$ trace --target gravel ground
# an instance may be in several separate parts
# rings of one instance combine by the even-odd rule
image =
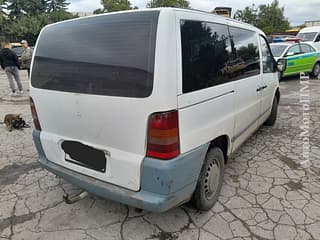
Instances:
[[[69,239],[86,239],[90,240],[105,239],[155,239],[166,240],[181,239],[185,240],[192,239],[210,240],[223,239],[274,239],[289,240],[320,239],[320,91],[320,80],[309,81],[310,97],[310,146],[309,163],[303,164],[303,143],[300,135],[303,116],[302,105],[299,101],[302,86],[297,79],[292,78],[281,82],[281,97],[278,120],[274,127],[262,127],[237,151],[226,166],[224,183],[218,203],[208,212],[198,212],[187,204],[164,213],[138,212],[133,208],[114,202],[102,199],[92,195],[72,205],[67,205],[61,200],[64,193],[77,193],[79,189],[41,168],[37,162],[37,154],[32,141],[32,129],[9,132],[0,124],[0,239]],[[22,72],[25,95],[18,97],[8,97],[8,83],[2,70],[0,76],[0,120],[7,113],[21,113],[28,122],[32,122],[28,102],[28,81],[25,72]]]

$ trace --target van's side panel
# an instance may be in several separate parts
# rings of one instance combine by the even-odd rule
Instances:
[[[218,17],[200,13],[194,14],[195,13],[181,12],[177,11],[176,27],[178,34],[177,42],[178,48],[179,76],[178,80],[179,84],[178,109],[179,107],[179,123],[181,151],[183,153],[191,150],[197,147],[212,141],[215,136],[227,135],[230,139],[233,133],[234,119],[234,82],[231,82],[187,93],[182,93],[182,61],[181,44],[180,21],[183,20],[188,20],[223,24],[226,25],[225,19]]]

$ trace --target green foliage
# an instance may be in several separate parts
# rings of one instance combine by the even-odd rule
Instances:
[[[56,22],[77,17],[70,13],[65,10],[68,4],[65,0],[0,0],[1,11],[0,20],[0,38],[7,38],[12,41],[20,41],[21,39],[25,39],[32,45],[34,44],[41,30],[45,25]]]
[[[127,10],[137,9],[139,7],[132,7],[132,5],[130,1],[128,0],[102,0],[101,3],[103,5],[103,9],[98,9],[93,12],[96,14],[98,14],[106,12],[111,12]]]
[[[259,21],[258,26],[258,27],[262,29],[268,34],[276,32],[281,32],[285,31],[289,29],[290,25],[288,21],[284,16],[284,9],[283,7],[279,7],[279,2],[278,0],[274,0],[270,5],[260,5],[260,10],[258,16]]]
[[[254,6],[250,7],[247,7],[243,10],[239,10],[235,13],[234,18],[241,21],[246,22],[255,26],[263,30],[267,34],[286,31],[291,27],[288,21],[284,16],[284,8],[279,6],[279,0],[275,0],[270,4],[264,4],[259,6],[257,10],[254,9]]]
[[[17,18],[23,15],[23,11],[25,3],[23,1],[17,0],[13,0],[9,1],[4,1],[4,9],[9,13],[8,15],[10,19]]]
[[[185,0],[151,0],[147,3],[147,7],[149,8],[164,7],[171,7],[186,8],[190,8],[190,4],[189,1]]]
[[[100,14],[104,13],[104,10],[100,8],[93,11],[95,12],[92,13],[96,14]]]
[[[61,10],[66,11],[67,7],[70,3],[68,3],[64,0],[43,0],[47,2],[47,10],[48,12],[61,11]]]
[[[258,17],[256,13],[256,10],[254,9],[254,5],[250,6],[252,7],[247,6],[244,10],[237,10],[235,14],[234,13],[234,18],[241,21],[251,24],[255,26],[257,26],[258,22]]]

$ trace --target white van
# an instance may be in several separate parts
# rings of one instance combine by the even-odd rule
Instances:
[[[37,43],[33,60],[30,91],[32,112],[36,129],[33,135],[42,165],[50,171],[85,190],[97,195],[139,208],[161,212],[191,200],[198,209],[206,210],[211,208],[219,196],[224,174],[224,166],[230,155],[262,124],[273,125],[277,116],[277,107],[280,97],[277,68],[264,33],[253,26],[230,19],[199,11],[167,8],[112,13],[66,21],[47,26],[42,30]],[[279,67],[287,65],[280,62]]]
[[[319,51],[320,51],[320,26],[315,26],[311,27],[308,27],[304,28],[298,32],[300,33],[297,34],[297,38],[301,39],[303,41],[307,42],[311,44]]]

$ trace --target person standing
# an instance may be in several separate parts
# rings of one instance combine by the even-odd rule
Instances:
[[[14,79],[17,85],[19,90],[18,94],[23,94],[23,89],[20,78],[19,73],[19,69],[20,67],[18,59],[16,53],[11,50],[12,46],[10,42],[6,41],[4,44],[3,48],[0,52],[0,64],[2,68],[5,72],[8,78],[11,90],[11,95],[14,96],[16,95],[16,90],[14,82]]]
[[[23,49],[21,57],[21,67],[22,69],[26,69],[28,73],[28,78],[30,75],[30,68],[32,57],[33,51],[29,46],[27,41],[22,39],[21,44],[23,48]]]

